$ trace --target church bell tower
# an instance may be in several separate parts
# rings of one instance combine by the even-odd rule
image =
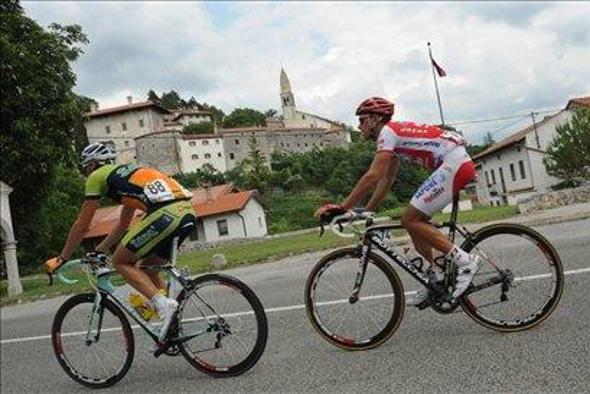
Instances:
[[[294,96],[291,90],[290,82],[286,73],[281,66],[280,81],[280,92],[282,111],[284,119],[295,119],[296,110]]]

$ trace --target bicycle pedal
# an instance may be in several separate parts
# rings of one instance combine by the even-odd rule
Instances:
[[[426,299],[421,303],[415,306],[419,310],[423,310],[431,306],[432,304],[431,300],[430,299]]]

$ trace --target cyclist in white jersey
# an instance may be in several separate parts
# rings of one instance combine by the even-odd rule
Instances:
[[[456,284],[453,297],[458,297],[466,290],[482,263],[480,257],[469,254],[451,243],[449,239],[427,222],[434,214],[441,211],[465,185],[476,178],[475,166],[465,148],[466,143],[459,134],[450,132],[436,126],[418,124],[413,122],[391,122],[394,111],[394,104],[384,98],[372,97],[362,102],[357,109],[356,114],[359,118],[359,128],[364,138],[377,142],[377,151],[370,168],[360,180],[347,198],[340,204],[325,204],[316,211],[315,216],[324,217],[350,209],[363,199],[373,189],[372,195],[365,207],[368,211],[374,211],[384,198],[394,182],[399,166],[399,160],[410,161],[432,170],[432,174],[418,189],[411,200],[401,219],[402,224],[412,238],[416,251],[429,261],[433,261],[433,248],[443,253],[446,261],[453,261],[457,268]],[[426,300],[427,294],[424,289],[418,293],[411,304],[418,305]]]

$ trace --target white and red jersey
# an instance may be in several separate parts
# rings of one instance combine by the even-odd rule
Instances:
[[[457,146],[467,145],[465,141],[458,133],[447,131],[439,127],[431,125],[418,124],[413,122],[389,122],[382,129],[377,140],[377,151],[387,151],[395,153],[402,159],[407,160],[431,169],[437,168],[444,161],[445,155]]]

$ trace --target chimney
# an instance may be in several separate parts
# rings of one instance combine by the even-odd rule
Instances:
[[[133,97],[131,96],[127,96],[127,101],[128,105],[134,104],[133,103]]]

